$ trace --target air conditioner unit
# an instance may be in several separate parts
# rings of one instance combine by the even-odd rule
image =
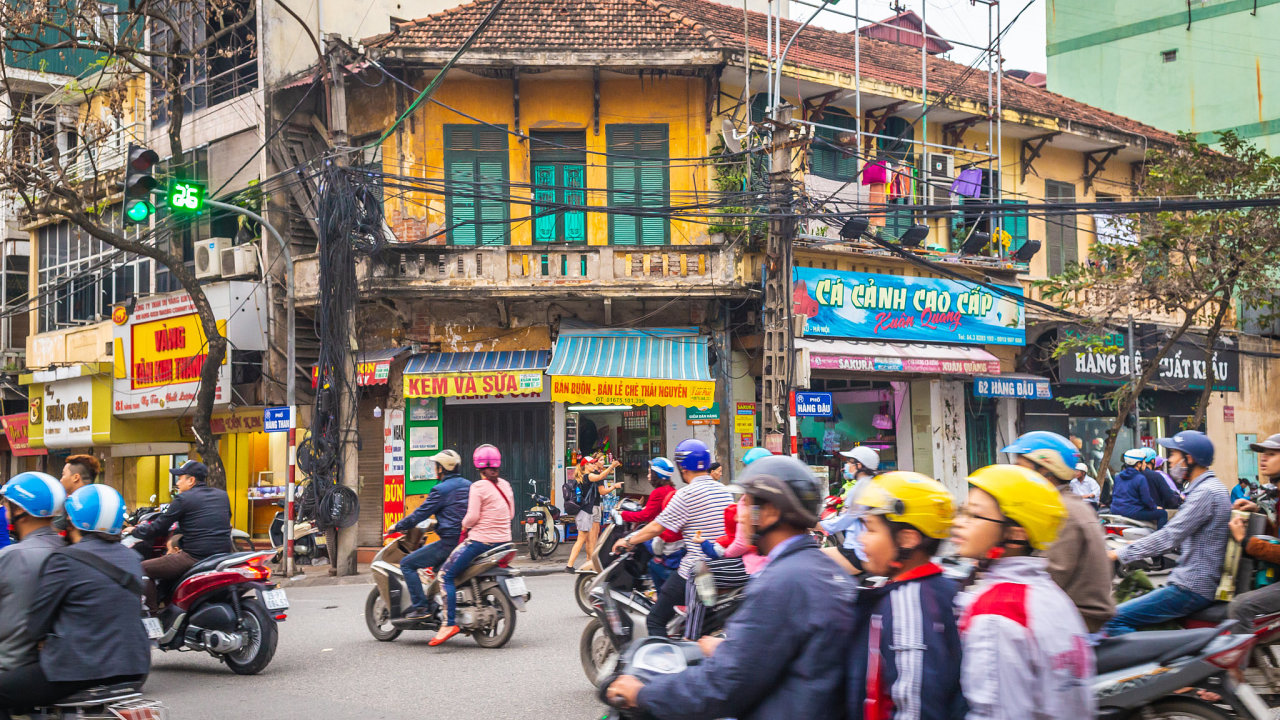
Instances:
[[[239,277],[256,274],[259,268],[258,248],[256,244],[245,244],[223,249],[221,253],[221,260],[222,276],[226,278]]]
[[[195,261],[195,274],[198,279],[218,278],[222,277],[222,252],[232,247],[232,238],[211,238],[197,243],[194,249]]]
[[[956,205],[956,196],[950,192],[950,187],[954,179],[954,157],[948,154],[940,153],[925,153],[926,186],[927,190],[926,200],[928,205]]]

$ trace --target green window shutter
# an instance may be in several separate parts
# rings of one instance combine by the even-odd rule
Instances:
[[[610,239],[612,243],[622,245],[663,245],[669,242],[669,219],[665,210],[669,204],[669,176],[668,125],[640,125],[616,124],[607,126],[607,144],[611,157],[608,170],[609,204],[614,211],[610,216]],[[619,214],[626,206],[652,208],[658,214],[647,216]]]
[[[508,138],[505,128],[479,125],[444,125],[444,159],[446,170],[446,218],[449,229],[449,243],[457,245],[505,245],[509,238],[508,175],[509,171]]]
[[[446,184],[447,223],[449,230],[450,243],[457,245],[477,245],[476,204],[474,196],[474,162],[469,159],[462,161],[447,161],[448,178]]]
[[[1027,215],[1025,210],[1012,209],[1001,214],[1001,228],[1011,236],[1009,252],[1015,252],[1023,246],[1028,240],[1028,224]],[[1028,201],[1010,200],[1004,200],[1003,204],[1014,206],[1025,206]]]
[[[890,207],[886,212],[885,234],[895,239],[899,238],[915,223],[914,210],[907,199],[895,199],[890,202]],[[903,209],[896,209],[892,206],[901,206]]]
[[[539,165],[533,167],[533,194],[534,200],[533,213],[535,217],[534,224],[534,241],[539,242],[554,242],[557,238],[557,214],[547,214],[551,209],[549,205],[540,205],[539,203],[556,203],[556,174],[557,167],[553,165]]]
[[[620,159],[611,161],[609,171],[609,205],[616,210],[629,206],[637,205],[636,192],[638,188],[638,175],[636,171],[637,161]],[[640,233],[638,217],[629,215],[622,215],[615,212],[610,214],[610,235],[612,243],[622,245],[637,245]]]
[[[506,245],[509,238],[510,228],[506,197],[507,189],[507,165],[505,161],[483,160],[478,162],[479,192],[481,196],[478,200],[479,237],[483,245]]]
[[[643,207],[661,210],[667,205],[667,169],[662,161],[641,161],[637,169],[637,173],[640,196],[639,204]],[[640,240],[642,245],[663,245],[668,243],[667,231],[669,227],[668,217],[647,215],[639,219],[641,229]]]
[[[585,166],[581,165],[563,165],[564,203],[568,205],[586,206],[585,191]],[[564,223],[564,238],[567,242],[576,243],[587,242],[586,232],[585,211],[565,211],[563,215]]]

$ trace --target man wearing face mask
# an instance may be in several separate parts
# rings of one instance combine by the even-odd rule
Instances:
[[[1203,432],[1183,431],[1170,438],[1161,438],[1158,443],[1169,451],[1169,473],[1180,484],[1185,483],[1186,499],[1177,515],[1160,530],[1109,555],[1123,564],[1162,554],[1180,546],[1182,552],[1166,586],[1118,606],[1115,617],[1102,629],[1109,636],[1121,635],[1143,627],[1195,613],[1211,604],[1221,576],[1231,508],[1227,490],[1211,468],[1214,457],[1214,445]]]
[[[844,531],[844,542],[840,548],[824,548],[823,552],[851,574],[861,574],[866,557],[859,540],[864,526],[858,515],[854,500],[864,483],[875,476],[880,460],[878,453],[869,447],[858,446],[839,454],[847,460],[843,468],[844,486],[845,492],[842,513],[821,523],[822,529],[828,533]]]
[[[1228,609],[1229,616],[1237,620],[1248,621],[1259,615],[1280,611],[1280,583],[1274,583],[1236,596],[1231,602]],[[1230,522],[1230,530],[1234,539],[1244,544],[1245,553],[1256,559],[1273,564],[1280,564],[1280,544],[1276,544],[1259,537],[1247,537],[1246,519],[1242,517],[1233,517]],[[1259,470],[1261,475],[1276,484],[1280,484],[1280,434],[1274,434],[1262,442],[1250,444],[1250,449],[1259,454]],[[1257,512],[1259,505],[1246,499],[1240,499],[1233,504],[1234,509]],[[1275,526],[1268,528],[1269,534],[1274,534]]]

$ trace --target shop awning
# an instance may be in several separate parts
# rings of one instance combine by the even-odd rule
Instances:
[[[1001,371],[999,358],[981,348],[931,344],[886,343],[865,341],[832,341],[804,338],[795,340],[797,352],[806,358],[810,370],[963,375],[998,375]]]
[[[409,358],[404,369],[404,395],[408,398],[481,396],[490,395],[536,395],[542,393],[544,372],[550,360],[550,352],[545,350],[432,353],[416,355]]]
[[[552,377],[552,400],[565,402],[606,405],[666,405],[690,407],[709,407],[714,403],[715,384],[709,371],[707,338],[699,335],[694,328],[672,328],[623,330],[603,329],[561,329],[547,374]]]
[[[383,385],[389,382],[390,367],[395,358],[408,351],[409,347],[401,347],[361,352],[356,355],[356,364],[357,382],[360,386]],[[315,387],[318,381],[318,365],[312,367],[312,386]]]

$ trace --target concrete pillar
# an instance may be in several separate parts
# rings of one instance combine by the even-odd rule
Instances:
[[[912,382],[912,424],[914,440],[914,456],[917,471],[932,475],[944,484],[959,499],[967,494],[968,465],[966,447],[967,441],[964,411],[964,383],[955,381],[933,379]],[[927,443],[918,442],[927,436]]]

